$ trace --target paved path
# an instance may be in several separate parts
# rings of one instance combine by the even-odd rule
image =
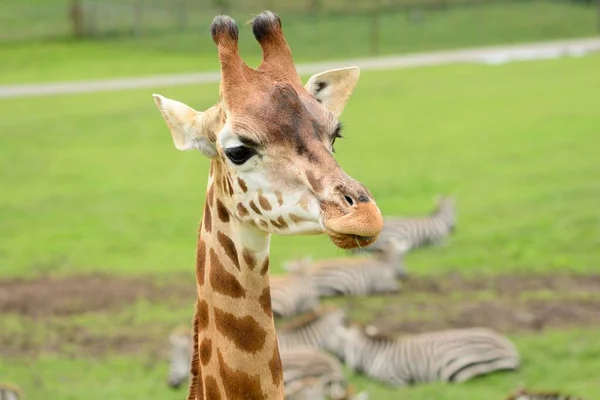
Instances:
[[[506,46],[490,47],[426,53],[421,53],[399,56],[352,59],[319,63],[299,64],[296,69],[302,74],[313,74],[329,69],[346,66],[357,65],[363,70],[380,70],[455,63],[476,63],[499,64],[515,60],[524,60],[561,57],[562,56],[581,56],[591,52],[600,52],[600,38],[534,43]],[[154,76],[103,80],[11,85],[0,86],[0,98],[22,97],[109,91],[146,88],[151,89],[168,86],[203,84],[219,82],[220,72],[198,73]]]

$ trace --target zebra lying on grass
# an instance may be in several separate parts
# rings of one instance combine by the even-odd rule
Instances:
[[[368,396],[364,392],[352,398],[352,389],[345,377],[340,362],[332,356],[309,347],[295,347],[281,350],[280,354],[283,367],[285,399],[290,400],[367,400]],[[171,356],[168,383],[173,388],[178,388],[183,384],[188,382],[193,345],[191,328],[181,326],[174,329],[170,335],[171,349]],[[1,396],[0,400],[5,400]]]
[[[341,363],[335,358],[328,354],[309,348],[300,347],[284,350],[280,353],[283,366],[285,396],[286,400],[325,400],[368,399],[368,395],[364,392],[352,397],[353,389],[345,377]]]
[[[316,309],[319,305],[318,293],[310,282],[305,277],[299,276],[272,276],[270,280],[271,302],[273,315],[276,317],[291,317],[297,315]]]
[[[406,275],[402,265],[397,245],[393,242],[389,242],[384,245],[384,252],[377,258],[353,257],[326,259],[311,262],[308,258],[294,262],[289,262],[286,266],[290,272],[305,278],[308,285],[312,286],[319,297],[326,297],[343,295],[360,296],[381,293],[396,293],[400,290],[400,286],[396,279],[397,276]]]
[[[331,333],[332,338],[327,341],[328,349],[338,356],[351,369],[383,382],[396,386],[408,385],[415,383],[438,381],[451,382],[463,382],[477,376],[501,370],[513,370],[518,368],[520,363],[519,356],[513,344],[506,338],[488,329],[476,328],[440,331],[395,338],[379,335],[374,327],[370,326],[364,330],[355,326],[349,327],[341,326]]]
[[[366,252],[381,252],[384,248],[384,244],[391,240],[397,241],[398,245],[403,253],[416,248],[435,244],[439,244],[454,231],[455,227],[456,214],[454,200],[449,197],[440,197],[436,208],[434,212],[427,216],[419,217],[384,217],[384,226],[377,240],[372,244],[361,249],[352,250],[353,253]]]
[[[509,396],[506,400],[583,400],[582,398],[574,396],[566,395],[562,394],[558,392],[540,392],[530,391],[524,388],[520,388]]]
[[[21,398],[21,394],[20,390],[17,386],[10,384],[4,383],[0,383],[0,400],[20,400]]]
[[[295,318],[288,322],[277,327],[277,332],[279,347],[282,352],[287,349],[291,349],[297,347],[307,347],[315,349],[323,349],[328,347],[328,341],[332,339],[333,333],[336,329],[344,326],[345,314],[343,310],[330,307],[322,307]]]

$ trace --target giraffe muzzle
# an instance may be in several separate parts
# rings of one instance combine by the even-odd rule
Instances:
[[[345,249],[350,249],[369,245],[376,240],[383,227],[383,217],[375,202],[370,201],[356,204],[349,212],[343,215],[329,218],[325,217],[324,224],[326,232],[334,243],[339,247]]]

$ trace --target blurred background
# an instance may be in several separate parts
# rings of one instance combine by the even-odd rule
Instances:
[[[297,65],[320,71],[318,63],[364,66],[359,84],[342,117],[346,138],[336,143],[336,158],[347,172],[371,189],[385,217],[429,216],[435,208],[437,195],[451,195],[456,203],[457,229],[439,245],[410,250],[402,259],[409,277],[397,294],[335,298],[323,302],[346,307],[352,319],[398,335],[453,328],[490,327],[510,337],[522,357],[522,368],[455,385],[436,383],[394,389],[348,370],[352,383],[375,399],[503,399],[519,385],[576,394],[590,399],[600,397],[600,269],[600,161],[600,55],[600,1],[588,0],[355,0],[213,0],[103,0],[1,0],[0,9],[0,381],[19,385],[26,399],[184,399],[187,389],[173,390],[167,384],[170,351],[169,334],[176,326],[190,324],[195,299],[194,254],[197,227],[202,215],[208,163],[200,154],[177,152],[150,95],[157,92],[203,110],[218,102],[218,58],[207,28],[216,14],[227,13],[239,22],[241,54],[251,67],[260,64],[261,51],[245,23],[266,8],[278,13]],[[272,247],[272,274],[283,274],[285,261],[308,256],[315,259],[349,257],[322,237],[274,237]],[[404,57],[436,51],[433,65],[400,68]],[[449,62],[459,51],[474,48],[481,52],[480,60]],[[498,46],[525,44],[516,60]],[[47,86],[74,80],[78,85]],[[103,81],[125,79],[105,86]],[[542,55],[534,50],[551,49]]]

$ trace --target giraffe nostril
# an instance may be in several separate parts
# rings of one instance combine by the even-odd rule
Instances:
[[[348,205],[353,206],[354,202],[354,201],[350,196],[346,195],[344,195],[344,198],[348,204]]]

